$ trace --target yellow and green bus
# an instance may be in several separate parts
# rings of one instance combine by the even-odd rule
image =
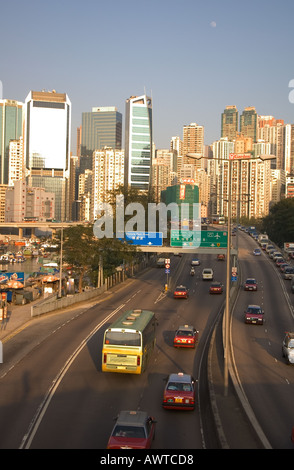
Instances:
[[[104,333],[102,352],[102,372],[108,372],[127,373],[138,374],[142,373],[146,368],[149,359],[153,351],[155,344],[155,336],[157,321],[154,312],[147,310],[136,309],[127,311],[108,328]]]

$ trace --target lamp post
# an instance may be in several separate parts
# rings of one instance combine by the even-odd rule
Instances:
[[[231,192],[231,165],[234,160],[238,160],[253,159],[252,155],[248,153],[246,154],[239,154],[229,153],[229,160],[221,159],[217,159],[223,162],[228,161],[228,210],[227,214],[228,224],[227,247],[226,274],[226,297],[225,301],[224,324],[224,394],[226,397],[228,393],[229,361],[229,334],[230,312],[230,285],[231,269],[230,265],[231,249],[231,201],[232,197]],[[273,155],[259,155],[257,158],[263,161],[271,160],[277,158]],[[187,156],[196,160],[202,159],[206,159],[208,158],[195,153],[188,153]]]
[[[63,254],[63,225],[61,228],[61,239],[60,256],[60,268],[59,285],[59,298],[61,298],[62,294],[62,272]]]

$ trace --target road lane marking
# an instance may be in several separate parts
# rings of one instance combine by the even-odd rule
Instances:
[[[53,381],[51,386],[47,392],[43,401],[40,405],[31,423],[27,432],[23,438],[19,449],[26,449],[30,448],[31,444],[36,433],[38,429],[49,405],[58,387],[69,368],[75,359],[87,343],[101,327],[115,315],[119,311],[126,305],[122,304],[113,311],[93,329],[90,333],[80,344],[66,362]]]

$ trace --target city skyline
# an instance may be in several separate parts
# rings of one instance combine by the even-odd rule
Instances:
[[[116,106],[123,116],[123,129],[125,129],[125,103],[129,96],[146,94],[153,99],[153,139],[157,148],[168,148],[173,135],[182,137],[183,126],[193,122],[205,127],[204,140],[207,146],[221,137],[221,116],[226,106],[235,105],[240,113],[247,107],[254,106],[258,115],[271,115],[288,123],[294,123],[294,107],[289,98],[292,89],[289,85],[294,76],[294,69],[291,55],[294,35],[291,23],[294,11],[293,1],[283,0],[278,6],[271,0],[247,1],[245,5],[231,0],[202,2],[186,0],[180,3],[172,0],[142,2],[114,0],[105,4],[99,1],[86,1],[82,4],[76,1],[51,2],[50,7],[43,1],[13,1],[1,6],[4,21],[0,34],[2,45],[0,77],[3,89],[3,98],[24,101],[30,90],[53,90],[68,95],[72,103],[72,154],[76,153],[76,129],[82,124],[82,113],[91,111],[94,106]],[[13,18],[13,35],[10,22]]]

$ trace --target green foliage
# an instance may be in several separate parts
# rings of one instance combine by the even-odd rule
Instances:
[[[64,229],[63,234],[63,261],[73,267],[75,273],[79,275],[79,291],[82,291],[83,277],[87,274],[95,286],[97,282],[99,257],[102,259],[104,275],[104,278],[113,273],[116,267],[123,263],[128,263],[132,261],[136,255],[136,248],[126,244],[116,239],[97,239],[93,233],[93,225],[79,225]],[[59,237],[60,240],[60,232]]]
[[[294,198],[287,198],[280,201],[272,206],[268,215],[263,220],[263,224],[262,228],[268,235],[270,239],[280,246],[282,246],[284,242],[290,242],[294,241]]]

